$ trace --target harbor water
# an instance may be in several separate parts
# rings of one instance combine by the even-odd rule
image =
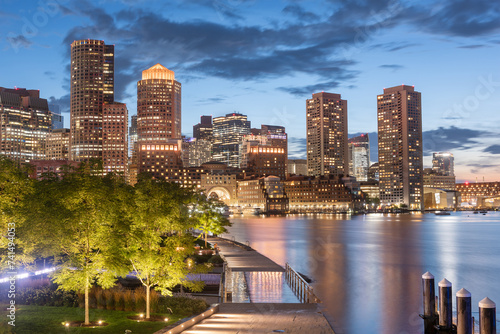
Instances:
[[[232,219],[233,225],[226,237],[235,237],[238,241],[250,243],[251,247],[283,266],[287,262],[296,270],[310,277],[316,294],[323,302],[324,309],[336,333],[389,333],[400,334],[423,333],[423,322],[419,315],[423,311],[421,275],[429,270],[435,277],[436,283],[445,278],[453,283],[453,295],[463,287],[472,293],[473,316],[477,318],[479,301],[487,296],[500,305],[500,213],[490,212],[485,215],[468,212],[458,212],[445,217],[432,214],[374,214],[353,216],[343,215],[293,215],[285,217],[253,217]]]

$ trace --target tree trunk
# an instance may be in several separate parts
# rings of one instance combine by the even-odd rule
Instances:
[[[150,286],[149,277],[147,278],[146,295],[146,319],[149,319],[150,317]]]
[[[85,319],[84,323],[85,325],[89,325],[90,324],[89,317],[89,289],[88,280],[86,280],[85,285]]]
[[[205,250],[207,247],[207,232],[206,231],[204,232],[205,236]]]

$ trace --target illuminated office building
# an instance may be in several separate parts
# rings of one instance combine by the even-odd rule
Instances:
[[[39,97],[39,91],[16,88],[12,89],[0,87],[0,154],[8,157],[20,163],[35,159],[45,159],[45,153],[46,139],[50,131],[51,125],[51,114],[49,110],[47,100]]]
[[[403,85],[385,89],[383,94],[377,96],[378,120],[378,144],[380,201],[383,206],[405,206],[411,210],[423,210],[423,171],[422,134],[421,93],[414,90],[412,86]]]
[[[201,116],[201,122],[193,126],[193,137],[199,140],[200,139],[211,141],[213,140],[213,131],[212,116]]]
[[[172,138],[177,139],[181,138],[181,84],[175,80],[175,73],[160,64],[157,64],[146,70],[142,71],[142,80],[138,81],[137,86],[137,131],[139,144],[146,143],[161,143]]]
[[[71,45],[71,118],[70,159],[80,162],[94,158],[103,159],[103,104],[114,102],[114,45],[106,45],[103,40],[75,40]]]
[[[127,174],[128,158],[128,111],[125,103],[116,103],[105,104],[103,108],[103,167],[105,172],[111,172],[120,173],[125,176]]]
[[[368,171],[370,164],[370,154],[369,137],[367,133],[348,139],[349,165],[349,175],[354,176],[357,181],[368,181]]]
[[[327,175],[344,175],[348,174],[348,136],[347,101],[341,99],[341,94],[336,94],[321,92],[312,95],[312,98],[307,100],[306,104],[307,114],[307,154],[308,174],[312,176]]]
[[[453,154],[452,154],[448,152],[439,152],[437,153],[433,153],[433,158],[432,162],[433,166],[432,168],[435,173],[439,175],[452,176],[454,176],[454,159]]]
[[[56,129],[47,135],[45,155],[47,160],[68,160],[69,158],[70,129],[61,128],[63,129]]]
[[[230,167],[239,168],[241,163],[240,148],[242,144],[243,136],[250,134],[251,123],[247,120],[247,116],[237,113],[232,113],[225,116],[217,117],[213,119],[213,159],[216,161],[221,162]]]

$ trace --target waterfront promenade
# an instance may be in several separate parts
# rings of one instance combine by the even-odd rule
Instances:
[[[247,246],[237,244],[224,239],[214,237],[208,239],[212,245],[216,243],[222,257],[226,260],[230,275],[228,284],[232,295],[232,303],[221,303],[218,312],[182,333],[271,333],[275,332],[292,333],[334,333],[329,323],[320,311],[318,304],[309,304],[299,303],[297,298],[284,280],[284,269],[273,261]]]

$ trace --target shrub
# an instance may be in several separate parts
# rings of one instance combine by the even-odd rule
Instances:
[[[208,261],[208,263],[215,264],[220,264],[224,263],[224,261],[221,256],[217,255],[213,255]]]
[[[106,309],[106,299],[104,293],[105,292],[101,289],[99,287],[96,291],[95,295],[97,302],[97,308],[102,309]]]
[[[124,291],[118,290],[112,290],[113,292],[113,297],[115,306],[115,310],[122,311],[125,309],[124,296]]]
[[[160,294],[155,290],[151,290],[150,295],[150,304],[151,312],[157,312],[158,306],[159,306]]]
[[[115,308],[115,300],[114,296],[115,292],[113,290],[107,289],[109,290],[105,290],[103,294],[105,299],[106,307],[107,310],[114,310]]]
[[[140,288],[139,288],[134,291],[135,303],[135,311],[140,312],[144,312],[146,309],[146,292],[144,287]]]
[[[130,290],[126,290],[123,292],[124,306],[124,310],[127,311],[133,311],[135,307],[135,304],[133,292]]]
[[[160,297],[158,307],[157,313],[170,313],[169,308],[175,313],[184,316],[189,316],[189,315],[202,313],[204,311],[208,308],[208,304],[204,300],[191,298],[187,297]]]

